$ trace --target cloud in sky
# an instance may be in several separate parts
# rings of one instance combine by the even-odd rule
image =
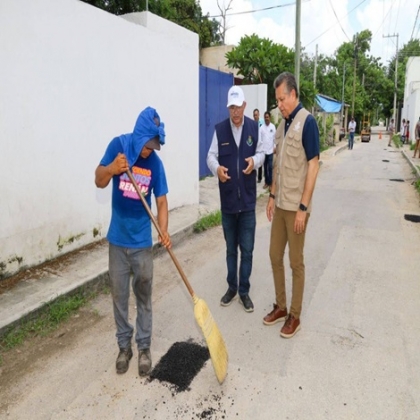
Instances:
[[[396,38],[384,38],[383,35],[390,35],[398,33],[400,48],[410,40],[419,6],[418,2],[411,0],[301,0],[301,46],[310,54],[314,54],[318,44],[318,52],[330,56],[343,43],[353,39],[355,34],[369,28],[373,35],[370,54],[381,59],[385,65],[392,58],[396,51]],[[254,13],[233,15],[227,18],[226,44],[237,45],[242,37],[254,33],[261,37],[270,39],[291,48],[295,47],[295,4]],[[229,14],[260,9],[280,5],[290,4],[294,0],[232,0]],[[199,0],[204,14],[220,15],[216,0]],[[420,38],[420,15],[413,33],[414,38]],[[229,0],[219,0],[219,4],[223,7],[228,5]]]

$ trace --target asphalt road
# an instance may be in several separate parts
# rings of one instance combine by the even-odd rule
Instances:
[[[289,341],[279,336],[280,324],[269,327],[262,325],[262,319],[275,301],[268,253],[270,226],[265,216],[263,201],[259,205],[251,294],[256,310],[248,315],[237,301],[228,307],[220,307],[219,301],[226,288],[223,236],[220,227],[190,238],[174,250],[196,293],[206,301],[225,339],[229,353],[229,370],[225,382],[219,386],[209,360],[185,392],[177,392],[165,383],[138,378],[136,354],[126,375],[115,375],[115,360],[117,351],[109,296],[101,296],[92,305],[54,335],[16,352],[13,369],[3,368],[0,390],[0,418],[11,419],[280,419],[321,419],[418,420],[420,416],[420,322],[420,257],[420,225],[403,220],[405,214],[420,214],[419,197],[410,183],[415,179],[402,155],[387,146],[387,138],[374,136],[370,143],[356,143],[352,151],[346,150],[324,161],[318,178],[306,240],[305,260],[307,273],[301,331]],[[165,253],[155,262],[153,361],[157,362],[175,342],[191,340],[203,343],[201,332],[195,323],[192,302],[170,259]]]

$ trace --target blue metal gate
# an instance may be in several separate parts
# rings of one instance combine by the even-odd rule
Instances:
[[[225,119],[228,118],[229,114],[226,106],[227,102],[227,94],[229,89],[234,83],[234,78],[233,74],[225,73],[205,67],[200,66],[199,77],[199,177],[201,178],[212,174],[207,166],[206,161],[207,154],[211,144],[215,125]]]

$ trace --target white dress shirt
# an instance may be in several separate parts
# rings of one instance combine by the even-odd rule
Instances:
[[[264,149],[265,154],[268,155],[273,153],[275,144],[275,137],[276,129],[274,124],[270,122],[269,125],[263,124],[260,128],[260,137],[262,141]]]

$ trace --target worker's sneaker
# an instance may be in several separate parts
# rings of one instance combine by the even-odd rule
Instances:
[[[116,361],[116,370],[118,374],[122,374],[126,372],[127,372],[129,366],[129,362],[133,355],[132,349],[131,346],[126,348],[125,349],[121,348]]]
[[[241,295],[240,298],[240,302],[243,306],[245,311],[248,312],[252,312],[254,311],[254,307],[253,303],[250,298],[248,294],[244,295]]]
[[[290,313],[285,323],[280,332],[280,335],[284,338],[292,338],[300,329],[300,320],[296,318],[291,314]]]
[[[149,374],[150,373],[152,364],[151,357],[150,349],[146,348],[148,349],[145,349],[139,350],[138,366],[139,374],[140,376],[144,376]]]
[[[266,325],[273,325],[278,322],[283,321],[286,319],[287,315],[287,309],[280,309],[278,305],[277,304],[273,304],[273,310],[263,318],[263,323]]]
[[[232,302],[234,299],[236,295],[236,292],[229,288],[225,294],[221,299],[220,304],[223,306],[229,306]]]

